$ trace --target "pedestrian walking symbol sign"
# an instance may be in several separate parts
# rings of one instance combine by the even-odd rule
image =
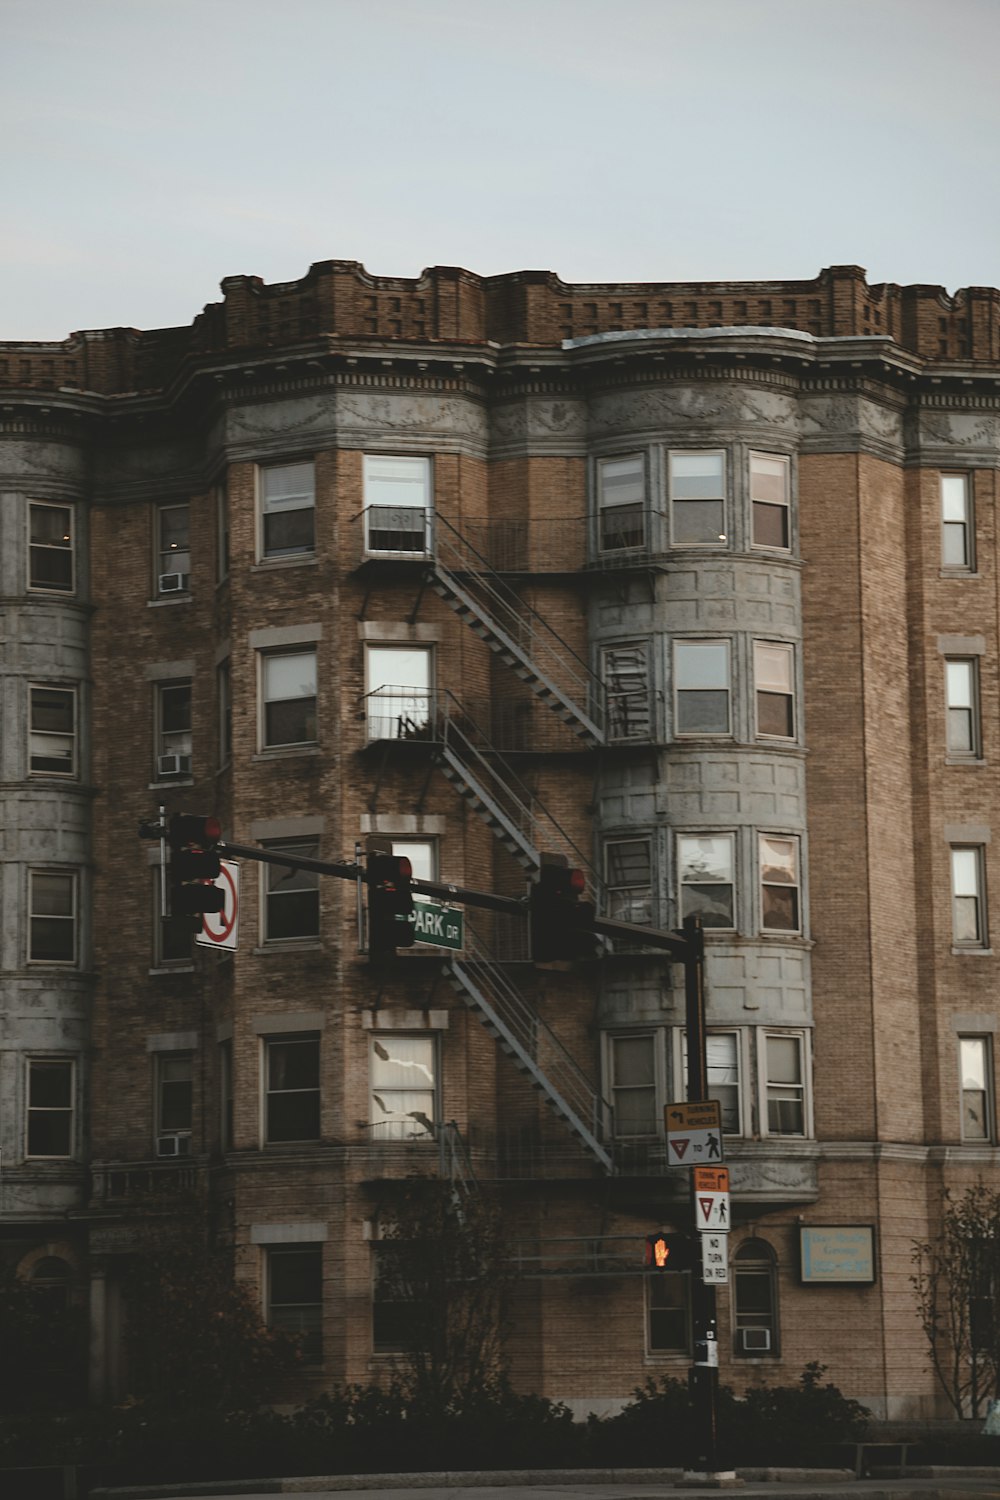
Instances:
[[[664,1113],[667,1138],[667,1166],[698,1166],[704,1163],[721,1162],[724,1158],[720,1106],[717,1100],[682,1102],[667,1104]]]
[[[698,1230],[728,1233],[730,1226],[729,1168],[695,1167],[692,1184],[695,1212],[695,1222]]]

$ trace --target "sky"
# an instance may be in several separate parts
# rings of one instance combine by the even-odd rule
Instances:
[[[1000,0],[0,0],[0,341],[58,340],[81,328],[186,326],[219,292],[223,276],[252,273],[271,283],[299,279],[316,260],[358,260],[375,276],[416,276],[427,265],[459,265],[483,275],[548,268],[569,282],[809,279],[828,264],[860,264],[873,282],[1000,286]]]

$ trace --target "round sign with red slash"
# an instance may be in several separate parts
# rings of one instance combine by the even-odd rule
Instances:
[[[203,917],[201,931],[197,933],[195,940],[198,944],[220,949],[235,950],[238,945],[239,886],[239,865],[236,861],[222,860],[220,874],[214,884],[223,890],[225,898],[224,910],[219,913],[206,913]]]

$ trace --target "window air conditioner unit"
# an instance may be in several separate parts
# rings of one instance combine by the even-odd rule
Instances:
[[[157,762],[158,774],[161,778],[191,773],[192,759],[190,755],[184,754],[171,753],[158,756]]]
[[[187,1156],[190,1151],[190,1138],[185,1135],[161,1135],[157,1141],[157,1156],[162,1157]]]
[[[158,576],[158,590],[160,594],[187,590],[189,581],[189,575],[182,573],[167,573]]]
[[[740,1330],[740,1341],[743,1352],[766,1352],[770,1350],[771,1344],[771,1333],[769,1329],[760,1327],[748,1327]]]

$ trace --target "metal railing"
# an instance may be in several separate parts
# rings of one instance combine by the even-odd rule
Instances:
[[[450,960],[445,966],[465,996],[518,1065],[542,1090],[553,1107],[608,1171],[613,1167],[612,1158],[603,1143],[611,1128],[612,1108],[561,1042],[485,946],[482,936],[467,918],[464,956]]]

